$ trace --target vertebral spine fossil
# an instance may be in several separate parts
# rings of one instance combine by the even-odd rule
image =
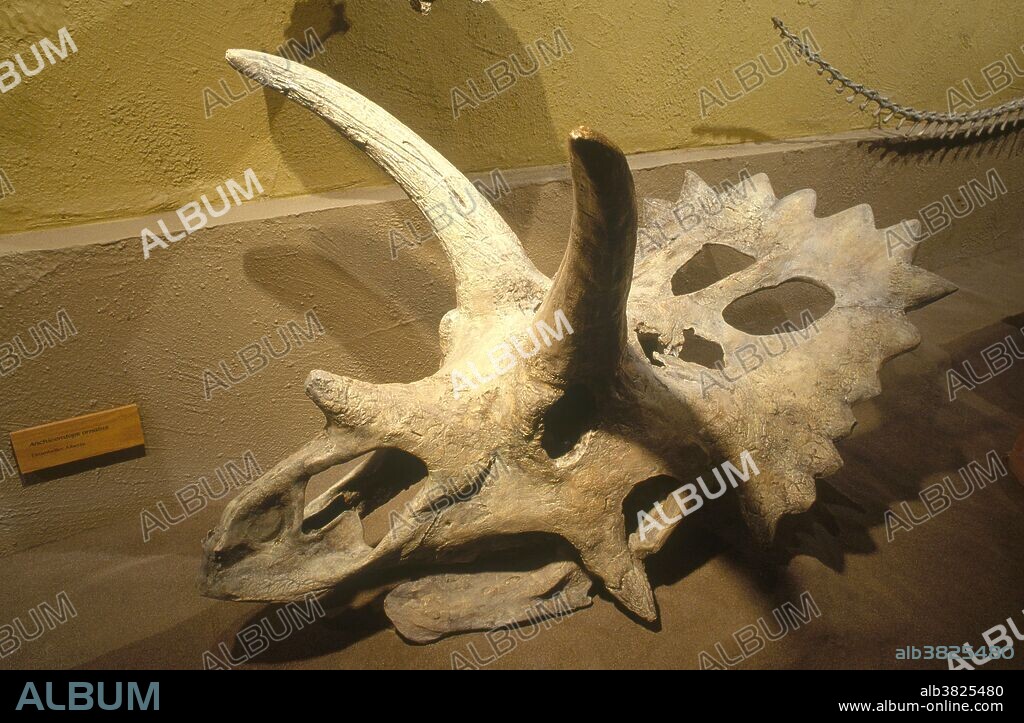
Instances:
[[[912,265],[909,251],[890,257],[868,207],[860,206],[827,218],[814,217],[814,192],[805,190],[777,200],[765,175],[754,176],[744,197],[720,196],[689,172],[682,196],[694,205],[723,204],[715,214],[634,263],[638,221],[632,176],[623,153],[601,135],[583,127],[570,134],[569,149],[575,208],[567,250],[553,280],[537,270],[504,220],[447,160],[383,109],[320,72],[262,53],[232,49],[226,58],[241,72],[297,101],[327,119],[390,174],[422,211],[455,195],[460,206],[478,209],[435,230],[454,270],[457,306],[440,321],[441,368],[431,376],[409,384],[371,384],[321,371],[310,373],[305,390],[326,416],[325,430],[234,498],[204,544],[202,593],[226,599],[288,601],[341,586],[370,571],[409,578],[420,563],[434,569],[396,587],[384,608],[403,636],[422,643],[452,632],[523,620],[531,604],[557,595],[574,609],[589,604],[592,581],[600,583],[622,606],[646,621],[658,616],[643,559],[660,549],[681,515],[678,493],[646,508],[660,529],[629,534],[623,509],[628,495],[644,481],[664,476],[688,483],[686,447],[699,446],[714,460],[756,459],[758,475],[732,489],[756,538],[769,543],[781,515],[806,510],[814,500],[814,477],[834,472],[842,463],[831,441],[849,432],[854,422],[849,404],[879,393],[877,370],[885,360],[916,345],[918,337],[903,311],[952,291],[950,284]],[[797,348],[708,392],[701,378],[710,368],[679,357],[697,334],[731,352],[759,338],[729,325],[722,315],[733,300],[797,278],[830,288],[835,306],[815,322],[818,331]],[[361,518],[386,502],[388,457],[403,454],[420,459],[427,471],[406,518],[373,546],[365,541]],[[749,266],[706,288],[673,296],[672,273],[712,240],[752,257]],[[555,342],[516,357],[514,367],[453,395],[452,371],[487,368],[489,353],[523,330],[540,324],[563,332]],[[319,498],[306,503],[305,489],[310,477],[337,464],[361,458],[358,466]],[[483,567],[488,555],[529,548],[548,552],[532,569]],[[469,492],[438,494],[446,479]],[[740,371],[730,354],[719,371]],[[476,569],[448,567],[476,560]],[[640,338],[657,343],[646,351]]]

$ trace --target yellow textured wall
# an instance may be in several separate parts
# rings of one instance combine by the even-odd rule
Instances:
[[[0,60],[8,60],[45,36],[56,40],[58,28],[67,27],[79,51],[0,95],[0,168],[10,185],[0,203],[0,233],[172,210],[252,166],[271,197],[378,184],[387,180],[358,152],[310,113],[260,89],[204,117],[204,87],[227,99],[222,79],[237,97],[245,86],[223,59],[225,48],[242,47],[271,51],[312,26],[326,48],[309,63],[379,102],[467,171],[562,162],[565,134],[581,122],[605,131],[628,152],[812,135],[865,126],[865,117],[832,96],[831,90],[808,67],[795,67],[703,118],[697,92],[720,79],[731,96],[740,89],[733,69],[763,54],[776,68],[778,38],[769,18],[777,13],[793,28],[809,28],[825,54],[848,74],[904,102],[945,111],[948,87],[969,77],[976,88],[986,89],[981,69],[1008,54],[1024,69],[1024,18],[1016,2],[885,2],[790,0],[739,2],[732,0],[496,0],[483,6],[463,0],[439,0],[430,16],[417,16],[404,0],[253,0],[225,3],[178,0],[13,0],[0,9]],[[514,54],[527,61],[523,48],[542,38],[554,47],[554,29],[560,28],[573,49],[492,99],[453,118],[451,89],[472,79],[482,91],[490,87],[485,68]],[[993,104],[1024,93],[1021,78],[991,98]]]

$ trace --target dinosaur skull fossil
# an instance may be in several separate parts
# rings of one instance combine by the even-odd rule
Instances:
[[[630,533],[623,505],[643,481],[664,477],[688,481],[686,450],[698,447],[717,460],[739,459],[746,451],[756,459],[760,474],[734,491],[755,538],[770,543],[781,516],[806,510],[814,500],[814,478],[834,472],[842,463],[832,441],[848,433],[855,422],[849,405],[880,392],[877,372],[883,362],[920,341],[903,312],[950,292],[951,285],[912,264],[909,252],[891,256],[867,205],[818,219],[812,190],[776,199],[765,175],[754,176],[743,196],[717,194],[693,174],[687,174],[682,200],[718,209],[695,228],[679,229],[670,243],[642,256],[636,256],[638,218],[632,177],[623,153],[601,135],[583,127],[569,134],[569,150],[575,207],[568,247],[553,280],[536,270],[512,230],[465,177],[424,141],[381,108],[320,72],[257,51],[231,50],[226,58],[239,71],[301,103],[329,121],[384,169],[425,213],[440,204],[476,209],[434,229],[454,269],[457,306],[440,321],[441,367],[435,374],[410,384],[371,384],[317,370],[309,375],[305,390],[326,416],[325,430],[247,488],[227,506],[220,525],[206,537],[200,582],[203,595],[227,599],[287,602],[342,586],[354,587],[370,573],[426,572],[395,587],[385,602],[385,610],[404,637],[417,641],[523,619],[526,603],[562,594],[569,607],[587,606],[595,582],[641,620],[655,620],[658,612],[643,560],[660,548],[682,515],[675,495],[648,509],[663,522],[653,534]],[[782,335],[745,332],[727,323],[730,303],[792,280],[810,281],[832,292],[834,303],[802,344],[751,370],[730,353],[756,341],[780,343]],[[388,456],[397,450],[420,460],[427,470],[410,506],[421,514],[390,529],[376,545],[365,542],[362,518],[386,501]],[[672,293],[673,273],[710,243],[746,254],[751,263],[714,284],[684,294]],[[520,547],[553,551],[532,569],[478,570],[459,565]],[[304,499],[309,477],[351,460],[360,460],[346,476],[314,500]],[[727,352],[716,366],[690,361],[685,351],[697,335]],[[493,370],[498,356],[507,361],[501,370],[461,389],[456,381],[481,369]],[[528,337],[537,344],[510,359],[508,340]],[[650,204],[645,221],[655,222],[674,206]]]

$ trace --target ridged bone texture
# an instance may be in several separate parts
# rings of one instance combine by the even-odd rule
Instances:
[[[575,207],[567,249],[553,281],[530,262],[513,231],[464,176],[407,127],[368,99],[317,71],[264,53],[232,49],[226,57],[237,70],[315,111],[366,152],[425,210],[437,202],[476,210],[435,231],[454,269],[457,305],[441,322],[442,363],[437,373],[410,384],[371,384],[321,371],[310,373],[305,390],[327,418],[323,432],[237,495],[205,542],[199,587],[207,597],[284,602],[341,587],[357,588],[369,576],[399,581],[383,606],[399,632],[410,641],[425,643],[451,633],[536,621],[538,602],[558,600],[546,615],[589,606],[595,584],[642,621],[659,616],[643,559],[660,549],[682,518],[677,494],[645,507],[658,526],[637,531],[623,508],[638,485],[657,477],[692,482],[691,449],[718,460],[755,459],[759,473],[732,490],[754,538],[769,545],[781,516],[806,510],[814,502],[814,477],[831,474],[842,462],[832,442],[852,429],[851,403],[879,393],[878,370],[884,361],[917,345],[918,337],[903,312],[951,292],[950,284],[912,265],[909,252],[890,253],[867,205],[817,219],[812,190],[777,199],[763,174],[744,180],[743,193],[717,193],[689,172],[678,203],[651,202],[643,210],[646,236],[656,228],[668,240],[649,253],[637,253],[638,219],[632,176],[621,150],[587,127],[571,132],[568,143]],[[752,335],[726,323],[731,302],[796,278],[829,289],[835,302],[798,344],[751,370],[733,352],[756,340],[779,348],[783,333]],[[673,293],[672,275],[711,242],[749,256],[747,267],[692,293]],[[362,520],[401,486],[402,460],[425,468],[401,514],[392,509],[388,530],[378,542],[368,543]],[[357,466],[316,500],[304,499],[309,477],[353,459]],[[717,365],[694,361],[686,352],[696,335],[725,351]],[[680,204],[714,209],[696,227],[666,224]]]

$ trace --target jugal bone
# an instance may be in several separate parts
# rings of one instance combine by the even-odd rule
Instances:
[[[739,461],[745,454],[756,460],[760,473],[732,491],[755,538],[769,544],[781,516],[806,510],[814,500],[814,478],[834,472],[842,463],[832,441],[851,431],[851,403],[880,393],[877,372],[884,361],[915,346],[920,339],[903,312],[951,292],[951,284],[911,264],[910,251],[891,257],[866,205],[823,218],[814,216],[815,194],[808,189],[777,199],[765,175],[754,176],[745,194],[718,195],[696,176],[688,173],[681,198],[691,204],[722,204],[718,212],[634,264],[638,219],[631,173],[623,153],[599,133],[578,127],[568,141],[575,209],[567,249],[553,280],[538,271],[505,221],[449,162],[381,107],[316,70],[263,53],[232,49],[226,58],[241,72],[297,101],[332,123],[394,178],[421,210],[451,201],[475,210],[435,230],[454,271],[457,306],[440,321],[441,366],[436,373],[410,384],[372,384],[322,371],[310,373],[305,390],[326,416],[325,429],[229,502],[220,524],[205,540],[200,590],[208,597],[286,602],[341,586],[357,586],[367,572],[413,578],[385,606],[398,628],[415,641],[478,627],[506,615],[511,604],[536,598],[556,568],[558,581],[584,575],[643,621],[659,616],[643,560],[661,548],[681,516],[674,496],[648,509],[666,523],[648,534],[630,533],[623,509],[627,496],[644,481],[661,476],[689,483],[687,449],[702,448],[710,458]],[[726,323],[722,314],[735,299],[795,279],[813,282],[830,290],[835,302],[806,341],[726,386],[706,385],[705,374],[736,372],[735,352],[755,337]],[[397,455],[415,457],[427,471],[410,504],[429,512],[390,528],[376,545],[365,542],[362,519],[376,508],[389,483],[386,460]],[[748,255],[753,263],[707,288],[674,296],[670,280],[678,268],[712,241]],[[455,396],[452,371],[488,366],[490,353],[516,334],[540,323],[556,333],[557,343],[529,348],[515,366]],[[487,555],[495,550],[541,552],[560,548],[571,551],[520,575],[487,572]],[[317,500],[304,500],[308,479],[329,467],[372,455]],[[713,371],[681,354],[695,334],[722,347],[725,363]],[[450,496],[438,507],[433,491],[473,469],[473,493]],[[577,606],[590,601],[580,582],[572,582]],[[659,343],[649,359],[640,332]],[[512,588],[489,599],[496,580]]]

